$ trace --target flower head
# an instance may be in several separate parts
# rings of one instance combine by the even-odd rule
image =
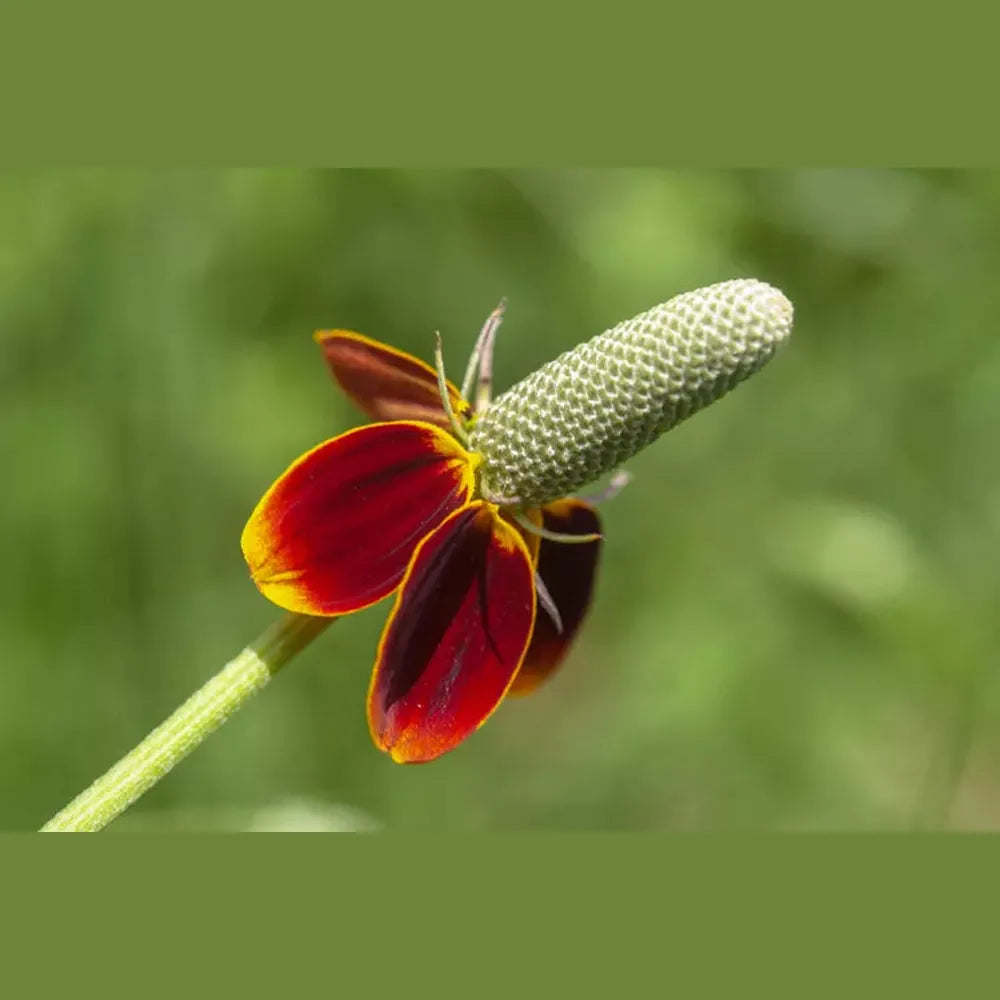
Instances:
[[[780,292],[758,281],[735,280],[679,296],[560,356],[491,403],[492,352],[504,305],[493,312],[482,329],[460,390],[445,378],[439,340],[435,366],[348,330],[320,332],[316,338],[339,385],[374,422],[326,441],[297,459],[263,496],[243,532],[241,544],[255,584],[266,597],[285,609],[311,615],[341,616],[396,594],[378,648],[367,699],[368,720],[374,743],[400,762],[429,761],[452,749],[486,721],[508,693],[526,693],[547,679],[564,658],[590,604],[601,545],[601,523],[593,500],[570,497],[570,492],[612,471],[670,427],[720,396],[765,363],[791,330],[792,306]],[[617,474],[608,494],[624,482]]]

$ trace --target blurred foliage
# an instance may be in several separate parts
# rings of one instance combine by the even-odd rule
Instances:
[[[246,517],[266,486],[302,450],[361,421],[331,383],[310,335],[318,328],[349,327],[429,358],[435,328],[457,375],[483,318],[503,294],[510,300],[497,354],[501,388],[578,342],[678,292],[730,277],[754,276],[780,286],[797,306],[792,343],[762,374],[634,459],[635,482],[604,510],[608,535],[597,602],[572,657],[552,682],[530,698],[509,702],[462,748],[429,766],[401,768],[371,747],[362,706],[385,603],[335,625],[265,692],[114,825],[113,829],[767,829],[1000,828],[1000,694],[996,680],[1000,546],[1000,280],[1000,173],[884,171],[166,171],[0,174],[0,441],[8,470],[0,500],[8,563],[0,581],[4,689],[0,705],[0,826],[34,829],[143,736],[278,614],[249,584],[237,542]]]

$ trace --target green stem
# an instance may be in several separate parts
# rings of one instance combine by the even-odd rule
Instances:
[[[102,829],[170,771],[271,679],[287,663],[336,619],[290,614],[272,626],[231,661],[130,752],[41,828],[41,832],[96,832]]]

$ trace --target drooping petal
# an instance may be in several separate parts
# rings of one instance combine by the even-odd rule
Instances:
[[[587,543],[563,543],[542,538],[538,558],[538,574],[560,613],[563,631],[559,633],[549,615],[539,608],[531,643],[520,670],[510,690],[510,694],[528,694],[550,676],[564,659],[582,623],[591,600],[602,543],[598,540]],[[583,501],[567,498],[545,506],[542,510],[545,529],[565,534],[599,533],[601,529],[599,517],[595,509]]]
[[[526,545],[533,566],[537,566],[540,544],[540,536],[527,530],[515,520],[510,513],[504,512],[501,516],[519,532]],[[543,516],[541,508],[530,508],[522,512],[529,522],[538,527],[543,527]]]
[[[375,744],[401,763],[427,762],[454,748],[486,720],[503,698],[520,665],[528,645],[535,616],[535,594],[530,556],[518,531],[499,516],[493,506],[479,500],[452,515],[417,548],[380,641],[368,697],[368,720]]]
[[[357,333],[341,330],[319,331],[315,336],[336,381],[357,406],[368,416],[377,421],[402,420],[421,420],[448,429],[450,424],[442,406],[435,369],[409,354]],[[468,406],[462,401],[459,391],[451,382],[446,382],[453,409],[461,417],[468,415]]]
[[[240,542],[255,583],[267,599],[288,610],[314,615],[341,615],[365,607],[387,596],[397,587],[418,542],[454,511],[468,503],[474,484],[471,457],[450,435],[427,423],[394,422],[364,426],[321,444],[295,461],[265,494],[248,521]]]

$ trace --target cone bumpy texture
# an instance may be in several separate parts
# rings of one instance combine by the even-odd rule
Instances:
[[[764,365],[792,330],[793,306],[780,291],[758,280],[740,278],[682,294],[607,331],[555,359],[500,396],[480,418],[472,430],[470,446],[483,455],[482,487],[490,496],[520,501],[525,506],[540,505],[565,495],[612,470],[676,424],[716,400]]]

